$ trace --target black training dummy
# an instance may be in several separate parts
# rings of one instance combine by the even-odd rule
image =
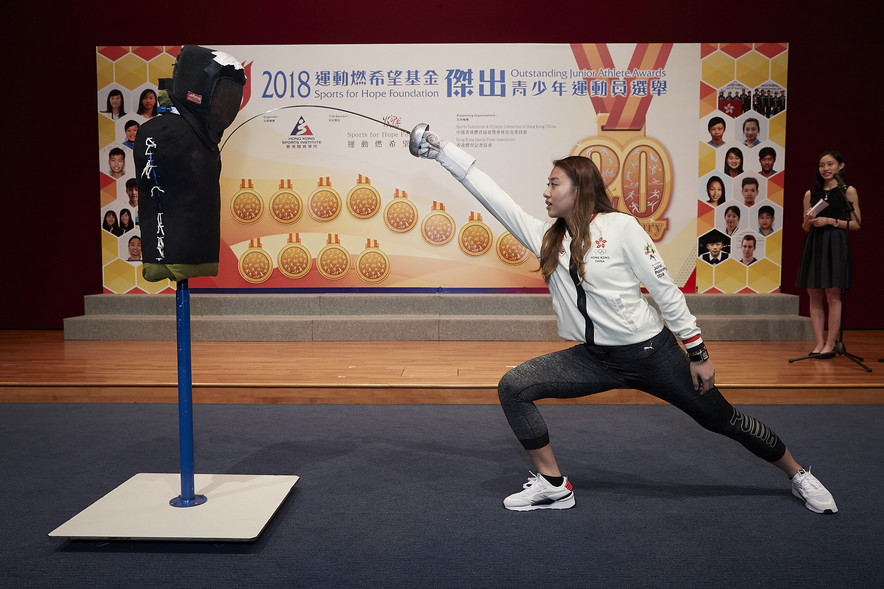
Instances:
[[[242,65],[228,54],[199,46],[189,45],[183,47],[174,66],[172,79],[160,79],[160,104],[171,102],[167,112],[141,125],[135,141],[134,160],[136,168],[143,253],[143,277],[151,282],[168,278],[177,281],[198,276],[215,276],[218,272],[220,240],[220,177],[221,165],[219,145],[223,131],[231,124],[239,109],[246,79]]]

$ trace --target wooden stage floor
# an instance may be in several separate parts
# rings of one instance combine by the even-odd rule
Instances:
[[[509,368],[536,355],[568,347],[568,342],[425,342],[193,342],[192,347],[193,401],[199,403],[485,404],[497,402],[496,383]],[[62,331],[0,331],[0,402],[116,402],[177,403],[177,355],[176,342],[65,341]],[[856,330],[843,334],[847,352],[864,358],[869,373],[844,355],[828,360],[811,359],[790,363],[788,359],[802,357],[813,347],[809,342],[779,341],[772,342],[722,341],[706,342],[716,368],[718,386],[733,404],[881,404],[884,397],[884,331]],[[656,399],[634,390],[616,390],[564,403],[658,403]]]

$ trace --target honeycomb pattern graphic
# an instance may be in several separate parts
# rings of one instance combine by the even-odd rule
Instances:
[[[138,217],[137,196],[130,194],[135,172],[132,162],[132,148],[127,144],[126,128],[133,122],[139,125],[148,119],[137,113],[139,100],[143,91],[150,90],[156,93],[159,79],[171,77],[174,62],[182,46],[96,46],[97,97],[97,124],[99,140],[98,164],[99,168],[99,197],[101,212],[96,228],[101,234],[103,289],[105,293],[149,293],[174,292],[174,285],[168,280],[149,282],[142,277],[140,260],[129,261],[128,242],[133,235],[141,235],[139,226],[127,231],[117,230],[113,232],[100,228],[107,212],[112,210],[119,220],[121,210],[127,209],[137,222]],[[125,162],[122,175],[114,178],[108,164],[112,150],[122,150]],[[123,114],[107,109],[112,95],[121,97]]]
[[[780,292],[784,190],[785,134],[787,110],[788,43],[709,43],[701,45],[701,81],[699,95],[699,113],[702,123],[699,133],[698,178],[698,245],[695,281],[697,293],[765,293]],[[719,239],[723,233],[728,258],[714,265],[704,261],[701,256],[707,252],[707,243]],[[756,239],[755,263],[743,265],[741,244],[745,235],[751,235]],[[725,131],[720,145],[716,145],[710,130],[714,123],[724,120]],[[717,204],[712,201],[707,187],[714,184],[714,179],[718,180],[724,194]],[[739,214],[736,230],[728,237],[727,212],[736,209]],[[772,153],[774,160],[773,168],[765,169],[762,164],[762,156],[768,164]],[[727,168],[729,154],[733,162],[739,161],[739,167]],[[771,218],[773,223],[770,229],[759,225]],[[757,194],[752,195],[753,182],[757,187]]]

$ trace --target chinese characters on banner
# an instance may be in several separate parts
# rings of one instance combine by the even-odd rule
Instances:
[[[530,215],[547,218],[542,196],[552,159],[573,153],[592,158],[599,167],[619,209],[639,218],[679,286],[690,292],[774,291],[779,288],[782,170],[766,176],[758,154],[769,147],[784,161],[786,47],[782,45],[652,44],[509,45],[217,46],[244,63],[248,77],[242,109],[222,140],[221,264],[218,277],[192,279],[191,288],[352,290],[362,288],[411,290],[544,290],[535,258],[435,163],[415,160],[408,152],[408,132],[420,122],[477,157],[480,164]],[[105,292],[161,292],[173,286],[141,279],[137,195],[132,192],[131,131],[150,117],[158,78],[170,77],[178,46],[124,47],[97,47],[99,155],[103,276]],[[721,232],[729,263],[706,262],[707,241]],[[724,166],[731,146],[743,151],[743,172],[731,177]],[[754,233],[756,262],[741,264],[739,238]],[[712,146],[707,124],[717,116],[726,122],[721,145]],[[708,200],[706,183],[717,175],[725,195],[717,207]],[[754,204],[742,199],[744,178],[758,179]],[[756,145],[745,144],[744,121],[757,118]],[[740,205],[740,220],[732,231],[724,212],[729,205]],[[771,228],[761,212],[773,208]]]

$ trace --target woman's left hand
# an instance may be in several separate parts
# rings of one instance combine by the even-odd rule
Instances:
[[[694,385],[694,389],[702,395],[713,388],[715,376],[715,370],[711,361],[708,360],[704,362],[690,362],[690,368],[692,380]]]

